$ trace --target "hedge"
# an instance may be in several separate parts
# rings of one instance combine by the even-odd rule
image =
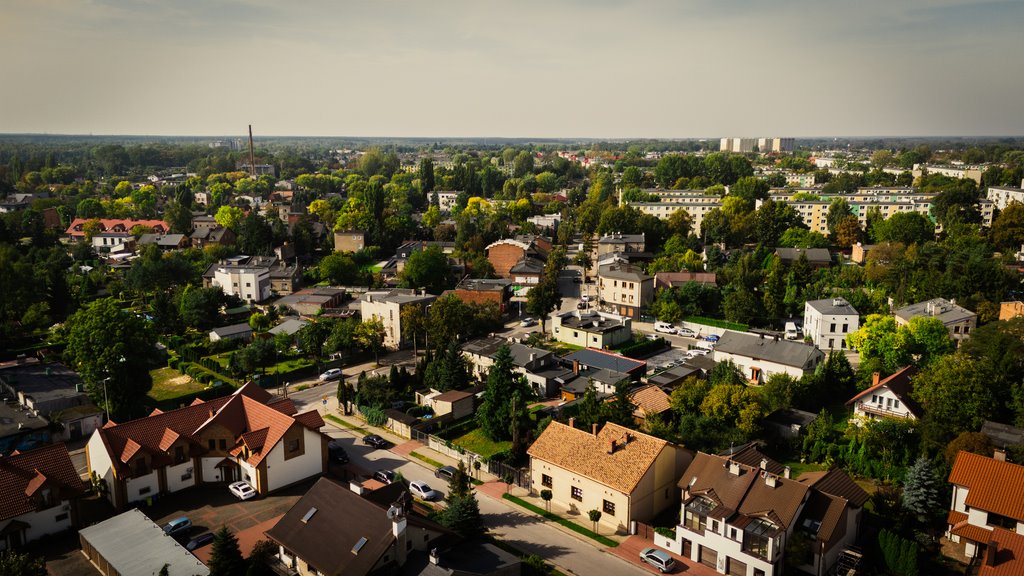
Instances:
[[[745,324],[698,316],[691,316],[684,319],[687,323],[688,322],[737,331],[744,332],[748,331],[749,326]]]
[[[662,349],[666,347],[666,342],[661,336],[653,340],[644,340],[626,345],[617,351],[622,355],[632,358],[638,358]]]

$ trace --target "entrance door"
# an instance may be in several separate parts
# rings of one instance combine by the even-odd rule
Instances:
[[[692,545],[691,541],[682,538],[682,556],[688,559],[691,558],[692,550]]]
[[[74,441],[82,438],[82,425],[80,420],[78,421],[74,421],[69,424],[70,430],[70,440]]]

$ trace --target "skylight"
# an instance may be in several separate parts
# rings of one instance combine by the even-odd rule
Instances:
[[[353,547],[351,551],[353,554],[357,555],[367,542],[367,537],[361,537],[356,543]]]
[[[306,523],[315,515],[317,511],[318,511],[316,507],[311,507],[307,513],[302,517],[301,522]]]

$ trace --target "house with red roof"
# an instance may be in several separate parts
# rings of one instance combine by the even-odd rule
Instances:
[[[99,233],[130,233],[134,227],[139,226],[146,228],[148,233],[165,234],[170,231],[170,225],[162,220],[109,219],[97,219],[75,218],[65,232],[71,239],[80,241],[86,239],[86,224],[94,219],[98,224]]]
[[[124,509],[134,503],[202,484],[247,481],[260,494],[265,494],[321,474],[327,468],[327,436],[319,432],[325,423],[316,409],[299,414],[291,400],[271,397],[268,392],[250,382],[228,396],[204,402],[198,399],[189,406],[166,412],[156,410],[147,417],[119,424],[111,422],[95,432],[86,446],[90,472],[101,481],[101,488],[116,509]]]
[[[7,456],[0,456],[0,551],[12,549],[50,534],[58,533],[71,528],[77,524],[77,511],[74,500],[85,492],[85,487],[77,473],[64,444],[53,444],[25,452],[16,451]]]
[[[907,366],[899,370],[885,379],[881,379],[878,372],[874,372],[872,385],[849,400],[846,404],[854,407],[852,420],[856,423],[860,423],[886,417],[910,420],[919,420],[923,415],[923,411],[920,405],[911,397],[912,387],[911,377],[918,371],[915,366]]]
[[[962,545],[967,557],[983,557],[983,564],[989,564],[989,568],[1003,567],[999,570],[989,571],[993,574],[1024,574],[1024,557],[1018,555],[1009,562],[1016,569],[1006,567],[1005,556],[1000,550],[1024,549],[1018,540],[1024,532],[1024,466],[1008,462],[1004,460],[962,451],[957,456],[948,480],[953,486],[951,508],[947,518],[948,528],[946,534],[951,541]]]

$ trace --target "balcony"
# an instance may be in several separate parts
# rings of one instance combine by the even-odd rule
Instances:
[[[871,414],[883,417],[888,417],[904,419],[909,419],[908,411],[903,410],[898,411],[887,408],[880,404],[862,401],[858,401],[856,407],[857,410],[866,414]]]

